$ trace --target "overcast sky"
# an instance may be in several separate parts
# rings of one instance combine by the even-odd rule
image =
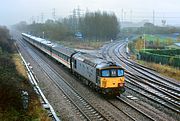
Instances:
[[[122,12],[123,14],[123,19],[127,21],[135,21],[137,22],[142,20],[147,19],[151,22],[153,21],[153,11],[154,9],[155,23],[159,24],[163,18],[164,19],[166,20],[168,24],[171,24],[176,25],[176,24],[180,25],[180,0],[0,0],[0,25],[11,25],[19,22],[20,21],[27,21],[28,23],[32,21],[32,19],[33,19],[40,22],[42,21],[42,12],[43,14],[43,19],[44,21],[49,18],[53,18],[52,17],[53,8],[55,8],[55,12],[56,18],[62,17],[66,17],[70,15],[72,15],[72,11],[73,9],[78,7],[79,6],[82,11],[80,12],[83,13],[88,9],[90,11],[101,10],[109,12],[115,12],[120,21],[122,18]],[[123,8],[123,13],[122,11]]]

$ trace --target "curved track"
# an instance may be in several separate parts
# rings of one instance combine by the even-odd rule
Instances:
[[[116,62],[123,66],[127,70],[125,75],[126,75],[127,80],[126,80],[128,84],[135,86],[133,87],[126,87],[135,91],[148,98],[167,108],[177,113],[180,113],[180,85],[177,83],[160,76],[160,75],[155,73],[153,70],[141,65],[134,62],[128,59],[125,55],[124,47],[127,45],[124,42],[120,43],[118,42],[110,45],[107,45],[105,50],[102,50],[104,55],[103,56],[107,57],[104,59],[108,59]],[[142,94],[140,91],[133,89],[134,87],[137,88],[141,88],[142,93],[143,92],[147,92]],[[154,96],[154,97],[148,95],[150,94]]]
[[[39,57],[34,56],[33,59],[35,59],[39,64],[42,68],[44,72],[47,75],[51,78],[60,90],[65,91],[64,93],[66,96],[75,106],[79,111],[81,116],[82,114],[85,120],[113,120],[112,117],[114,117],[110,114],[103,114],[97,110],[98,109],[93,107],[95,106],[92,105],[76,92],[77,91],[67,83],[66,82],[58,73],[43,60]],[[117,105],[118,103],[117,101],[116,104],[112,101],[108,101],[108,102],[125,115],[127,116],[128,120],[133,120],[133,121],[142,119],[147,120],[157,120],[151,117],[154,117],[149,115],[141,111],[138,111],[137,107],[134,107],[133,109],[132,105],[128,104],[125,104],[127,107],[132,109],[133,111],[134,109],[133,114],[128,112],[126,112],[118,107]],[[115,61],[114,57],[113,57],[110,55],[107,56],[106,53],[110,51],[110,47],[108,45],[107,48],[104,49],[103,54],[104,52],[103,56],[107,58],[105,59],[112,59]],[[22,40],[19,40],[21,45],[25,47],[28,51],[32,51],[30,53],[33,55],[35,55],[33,51],[29,50],[28,49],[21,41]],[[137,118],[136,116],[133,116],[131,115],[136,114],[141,116],[141,118]],[[119,102],[123,103],[123,99],[119,99],[121,100]],[[115,46],[116,46],[117,43],[116,43],[112,45]],[[73,91],[68,91],[71,90]],[[125,100],[124,103],[126,102]],[[64,83],[66,84],[63,84]],[[63,88],[64,87],[66,88]]]

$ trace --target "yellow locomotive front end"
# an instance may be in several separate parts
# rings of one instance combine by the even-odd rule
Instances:
[[[120,67],[115,66],[113,67],[104,68],[98,71],[100,72],[99,76],[99,84],[101,85],[99,85],[101,89],[104,94],[113,94],[118,95],[124,92],[125,90],[124,85],[125,87],[125,84],[124,71],[125,70]]]

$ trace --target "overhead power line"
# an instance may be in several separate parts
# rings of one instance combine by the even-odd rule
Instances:
[[[56,9],[54,7],[52,13],[52,17],[55,21],[56,19]]]

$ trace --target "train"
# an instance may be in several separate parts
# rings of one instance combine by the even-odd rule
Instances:
[[[22,38],[29,43],[40,50],[54,59],[59,62],[66,67],[75,75],[86,85],[94,89],[98,92],[107,95],[118,95],[122,94],[125,90],[125,81],[124,72],[125,70],[119,65],[114,62],[105,60],[102,58],[97,56],[82,52],[77,51],[71,48],[69,48],[51,41],[38,37],[33,36],[29,34],[23,33],[22,34]]]

